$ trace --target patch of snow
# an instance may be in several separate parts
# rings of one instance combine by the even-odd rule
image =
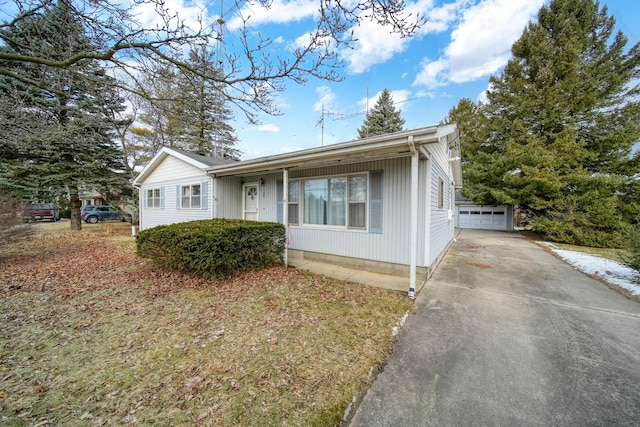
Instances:
[[[566,262],[585,274],[597,276],[609,284],[614,285],[629,291],[632,295],[640,295],[640,274],[628,267],[618,262],[593,255],[580,252],[557,249],[552,243],[540,242],[540,244],[547,246]]]
[[[408,311],[407,311],[402,318],[399,319],[398,324],[400,326],[393,326],[392,329],[392,336],[395,337],[399,333],[400,327],[401,329],[404,325],[408,317],[409,313]]]

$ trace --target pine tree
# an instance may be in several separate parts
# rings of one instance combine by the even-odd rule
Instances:
[[[474,179],[467,194],[484,202],[517,204],[530,212],[534,219],[534,227],[553,239],[574,243],[601,246],[619,245],[626,229],[624,225],[637,220],[631,217],[638,207],[623,207],[624,196],[631,174],[638,171],[640,157],[631,155],[632,146],[640,137],[640,108],[636,78],[640,70],[640,44],[625,51],[627,40],[622,33],[613,34],[614,19],[608,16],[606,8],[591,0],[552,0],[550,4],[541,8],[537,23],[530,23],[512,49],[513,56],[500,76],[491,78],[487,104],[482,110],[486,117],[488,128],[483,141],[475,141],[480,150],[467,167]]]
[[[144,146],[152,151],[151,156],[164,146],[194,152],[213,157],[238,160],[241,154],[234,146],[237,142],[234,129],[229,123],[233,117],[231,109],[227,105],[227,100],[222,86],[214,83],[186,70],[179,70],[168,63],[154,69],[153,76],[162,75],[163,79],[151,78],[146,79],[144,84],[146,97],[139,100],[140,108],[145,111],[138,118],[142,126],[133,129],[137,134],[137,139],[144,140]],[[205,71],[209,74],[215,74],[219,72],[215,67],[212,54],[201,49],[190,51],[188,62],[193,68]]]
[[[483,205],[489,205],[495,203],[495,198],[492,194],[493,188],[486,184],[494,182],[488,179],[488,172],[485,167],[490,163],[493,153],[492,147],[487,145],[488,135],[488,126],[482,104],[478,105],[468,98],[463,98],[449,112],[443,123],[453,123],[457,125],[461,143],[461,147],[463,178],[462,194],[467,198]]]
[[[229,123],[233,118],[232,111],[226,106],[226,96],[222,85],[213,83],[191,73],[182,73],[180,81],[182,108],[186,131],[185,136],[187,150],[200,153],[212,157],[239,160],[241,153],[234,147],[237,142],[234,129]],[[202,70],[207,70],[207,74],[220,74],[214,63],[213,54],[202,49],[190,51],[188,62],[195,68]]]
[[[14,63],[12,69],[15,74],[33,81],[41,81],[47,90],[26,84],[15,78],[4,76],[0,79],[2,110],[2,137],[7,143],[11,156],[1,161],[0,170],[4,184],[28,199],[50,201],[56,197],[69,196],[72,208],[71,229],[81,229],[79,192],[83,189],[96,189],[105,195],[112,190],[120,191],[127,187],[122,174],[123,162],[122,154],[113,140],[114,114],[124,110],[123,101],[113,92],[113,83],[97,61],[84,60],[67,69],[57,69],[26,63]],[[23,55],[44,56],[56,60],[72,52],[84,50],[90,42],[67,2],[61,1],[21,21],[19,25],[3,30],[13,33],[7,39],[14,40],[13,44],[2,47],[7,51]]]
[[[400,111],[396,111],[390,91],[385,87],[372,110],[368,112],[361,128],[357,129],[359,138],[363,138],[395,132],[403,130],[405,120],[400,115]]]

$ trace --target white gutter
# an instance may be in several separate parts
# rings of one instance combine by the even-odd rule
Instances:
[[[207,172],[216,176],[248,174],[269,170],[298,167],[308,162],[318,162],[325,161],[346,162],[350,160],[359,160],[365,155],[373,155],[386,156],[395,155],[401,152],[408,154],[406,148],[407,137],[411,136],[416,144],[429,143],[436,143],[438,139],[438,127],[434,126],[370,138],[276,155],[247,160],[233,164],[208,167]]]
[[[418,179],[419,153],[416,149],[414,142],[413,135],[409,135],[408,139],[408,143],[411,154],[411,180],[410,227],[410,280],[408,294],[409,298],[415,299],[416,280],[417,258],[418,204]]]

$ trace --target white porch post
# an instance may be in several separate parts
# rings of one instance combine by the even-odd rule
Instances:
[[[288,235],[289,231],[288,226],[289,221],[288,218],[288,170],[285,168],[283,168],[283,220],[283,224],[285,228],[285,245],[284,254],[283,258],[285,267],[289,266],[288,265]]]
[[[410,281],[408,295],[411,299],[415,298],[417,261],[418,219],[418,179],[419,153],[415,148],[413,139],[413,135],[410,135],[408,143],[411,150],[411,192],[410,215]]]
[[[218,218],[218,205],[217,201],[218,187],[218,177],[217,179],[214,175],[212,178],[213,183],[212,184],[212,195],[211,199],[212,209],[212,218]]]

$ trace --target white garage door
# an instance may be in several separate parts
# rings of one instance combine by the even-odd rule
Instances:
[[[458,206],[458,224],[460,228],[482,229],[497,230],[507,230],[507,206],[487,206],[467,205],[465,206]]]

